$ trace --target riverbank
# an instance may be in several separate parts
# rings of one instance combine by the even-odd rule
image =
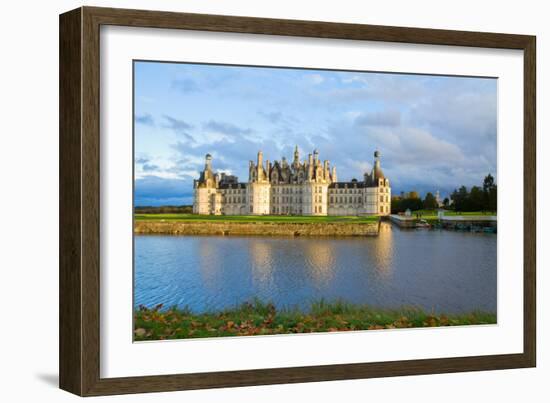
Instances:
[[[231,235],[248,236],[378,236],[380,223],[378,217],[304,217],[298,216],[294,217],[260,216],[218,216],[172,215],[137,215],[134,224],[134,233],[139,234],[206,235],[222,235],[227,236]]]
[[[455,315],[434,314],[411,308],[393,310],[375,309],[365,305],[355,305],[342,302],[328,303],[322,301],[312,304],[311,309],[306,313],[296,310],[277,310],[274,305],[256,301],[252,303],[246,303],[236,308],[217,313],[207,313],[197,314],[185,309],[163,309],[162,305],[152,308],[140,307],[134,314],[134,333],[135,341],[232,336],[324,332],[426,327],[490,324],[496,324],[496,314],[479,312]]]
[[[432,228],[439,229],[466,230],[476,232],[489,232],[496,233],[497,227],[497,219],[496,212],[454,212],[444,211],[442,215],[438,215],[437,210],[420,210],[412,212],[410,215],[398,214],[393,214],[389,217],[391,222],[402,228],[409,228],[426,227],[426,224]]]
[[[374,215],[368,216],[323,216],[277,215],[210,215],[188,214],[169,213],[165,214],[148,214],[136,213],[134,217],[136,221],[170,221],[193,222],[224,222],[247,223],[340,223],[369,223],[378,221],[379,217]]]

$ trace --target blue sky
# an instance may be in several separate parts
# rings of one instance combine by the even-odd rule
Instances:
[[[262,149],[265,159],[274,160],[285,156],[291,160],[295,144],[299,147],[302,159],[316,147],[322,160],[327,159],[337,168],[339,181],[362,178],[363,173],[372,167],[374,150],[380,150],[383,170],[391,182],[393,192],[416,190],[422,193],[439,190],[445,195],[461,185],[480,185],[487,172],[496,176],[497,79],[273,68],[148,62],[135,62],[134,86],[135,114],[135,205],[179,205],[192,203],[192,183],[203,167],[205,153],[212,153],[214,170],[238,175],[241,182],[248,179],[248,161],[256,158],[257,151]]]

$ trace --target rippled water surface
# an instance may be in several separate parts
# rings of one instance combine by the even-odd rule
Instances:
[[[342,299],[351,302],[387,308],[412,305],[439,312],[454,313],[475,310],[496,311],[496,290],[497,274],[496,265],[497,235],[447,231],[401,230],[383,222],[379,237],[368,238],[302,238],[135,235],[135,305],[153,306],[157,304],[187,306],[196,312],[221,310],[256,298],[272,302],[279,307],[308,307],[312,301],[321,299],[330,300]]]

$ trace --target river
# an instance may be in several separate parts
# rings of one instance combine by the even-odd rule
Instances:
[[[134,306],[144,305],[150,307],[157,305],[187,307],[196,312],[216,311],[258,298],[264,301],[271,301],[278,307],[298,307],[306,310],[311,302],[323,299],[330,301],[339,300],[385,308],[396,308],[402,306],[416,306],[430,311],[456,313],[478,310],[496,312],[497,298],[497,236],[493,234],[432,230],[402,230],[388,223],[382,223],[380,235],[376,237],[340,238],[203,236],[135,235]]]

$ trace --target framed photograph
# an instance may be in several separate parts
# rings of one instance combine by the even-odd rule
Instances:
[[[535,36],[84,7],[60,15],[60,388],[84,396],[532,367],[536,364],[535,285],[536,190],[535,135]]]

